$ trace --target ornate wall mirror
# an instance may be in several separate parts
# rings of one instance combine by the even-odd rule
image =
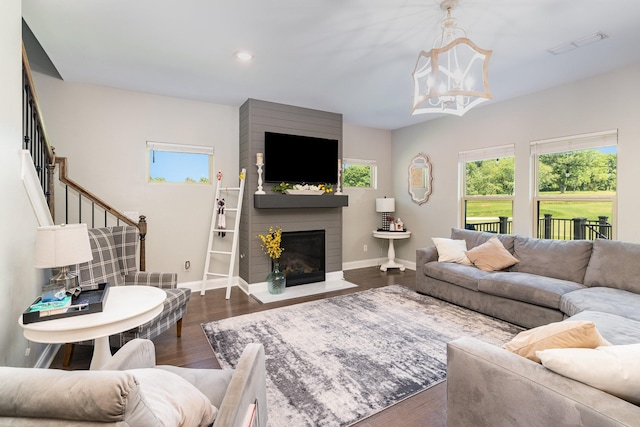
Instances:
[[[428,156],[423,153],[419,153],[410,162],[408,170],[408,190],[411,197],[414,202],[420,205],[427,202],[432,191],[432,166]]]

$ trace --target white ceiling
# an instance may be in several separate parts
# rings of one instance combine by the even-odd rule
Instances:
[[[65,81],[82,82],[228,105],[238,106],[250,98],[340,113],[346,123],[385,129],[395,129],[438,117],[431,115],[411,116],[412,74],[420,50],[430,50],[440,28],[439,23],[444,16],[439,0],[23,0],[23,17]],[[482,48],[494,50],[488,72],[493,99],[485,105],[603,73],[628,65],[640,63],[640,0],[460,0],[460,6],[451,13],[472,40]],[[598,31],[606,33],[610,38],[556,57],[546,50]],[[240,63],[233,55],[239,49],[250,49],[256,56],[250,64]]]

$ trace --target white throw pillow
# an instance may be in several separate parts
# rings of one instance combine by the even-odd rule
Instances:
[[[545,367],[557,373],[581,382],[619,397],[635,404],[640,404],[640,344],[602,346],[594,349],[576,348],[553,349],[537,351],[537,356]]]
[[[465,253],[467,251],[466,240],[456,240],[445,238],[431,238],[438,252],[438,262],[446,262],[457,263],[467,265],[472,265]]]
[[[205,395],[193,385],[178,375],[162,369],[152,368],[134,369],[126,371],[133,374],[139,384],[141,400],[146,411],[150,411],[159,421],[162,426],[208,426],[215,420],[218,410],[211,403]]]

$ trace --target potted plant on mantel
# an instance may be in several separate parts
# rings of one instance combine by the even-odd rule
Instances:
[[[279,267],[279,258],[284,250],[281,246],[282,230],[280,226],[274,227],[270,226],[267,235],[259,234],[258,237],[261,241],[261,247],[264,253],[268,255],[272,261],[273,266],[272,271],[268,274],[267,279],[268,290],[270,294],[279,294],[283,293],[286,286],[286,277]]]

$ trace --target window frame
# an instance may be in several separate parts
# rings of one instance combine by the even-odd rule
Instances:
[[[206,146],[182,144],[153,141],[146,141],[146,181],[150,184],[165,184],[212,185],[215,180],[214,171],[214,155],[215,151],[214,147]],[[193,182],[181,181],[155,181],[151,180],[151,165],[150,160],[152,151],[167,152],[181,154],[197,154],[208,155],[208,182],[203,182],[197,181]]]
[[[341,184],[344,189],[348,188],[359,189],[377,189],[378,185],[377,186],[378,170],[377,161],[373,160],[360,159],[352,158],[343,158],[341,168]],[[344,178],[344,172],[347,166],[370,166],[370,179],[371,185],[368,187],[354,187],[345,185]]]
[[[513,212],[513,207],[516,189],[515,182],[515,144],[504,145],[464,151],[459,152],[458,157],[459,187],[458,191],[459,197],[459,202],[458,227],[463,228],[466,224],[466,207],[467,201],[475,201],[479,200],[492,201],[511,201],[512,207],[512,228],[514,223]],[[504,158],[512,157],[514,160],[514,185],[513,194],[509,195],[466,195],[467,188],[466,163],[478,161],[483,161]]]
[[[532,198],[531,213],[533,222],[532,226],[533,235],[539,236],[539,208],[540,202],[559,201],[570,201],[583,202],[606,201],[612,203],[611,238],[616,240],[617,234],[617,187],[614,195],[540,195],[538,179],[540,177],[538,155],[557,154],[575,151],[579,151],[616,146],[616,172],[618,172],[617,152],[618,140],[618,129],[602,131],[533,141],[530,142],[530,158],[532,174]]]

